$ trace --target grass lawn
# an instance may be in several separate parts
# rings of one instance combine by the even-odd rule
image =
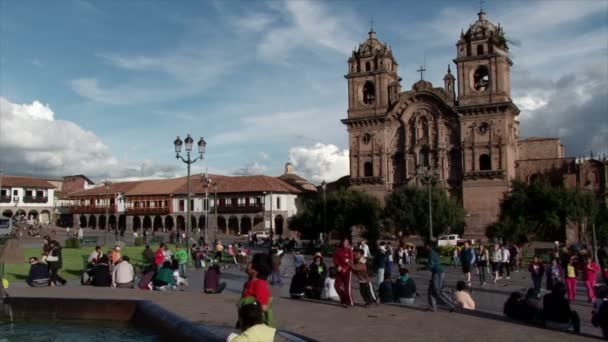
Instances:
[[[63,262],[63,266],[59,274],[63,277],[69,280],[80,279],[81,272],[84,268],[90,254],[94,249],[94,247],[84,247],[79,249],[71,248],[65,248],[62,250]],[[40,257],[41,253],[41,248],[27,248],[23,250],[25,258],[22,264],[5,264],[5,277],[9,282],[20,281],[26,281],[30,266],[26,259],[32,256]],[[131,259],[131,263],[136,264],[144,264],[142,253],[144,246],[125,246],[122,250],[122,255],[127,256]],[[151,246],[152,250],[155,252],[158,246]],[[103,249],[107,252],[110,247]],[[174,251],[174,246],[169,247]]]

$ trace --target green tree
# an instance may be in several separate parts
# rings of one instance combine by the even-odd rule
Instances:
[[[378,240],[380,233],[380,218],[381,209],[380,202],[374,197],[366,193],[352,189],[339,189],[338,191],[328,194],[326,201],[326,219],[325,226],[327,230],[326,233],[335,232],[341,237],[352,238],[352,228],[355,227],[361,230],[365,238],[374,243]],[[310,201],[306,204],[303,210],[293,217],[290,222],[290,227],[310,237],[316,236],[323,231],[323,200],[321,198]]]
[[[566,226],[570,223],[588,224],[596,221],[599,210],[599,203],[594,194],[574,189],[567,189],[560,185],[556,186],[552,184],[547,180],[541,180],[531,185],[521,181],[513,181],[512,186],[512,191],[501,203],[499,221],[485,232],[491,238],[502,238],[514,241],[545,240],[565,240]]]
[[[429,237],[429,204],[428,189],[416,187],[405,187],[392,192],[387,196],[383,216],[393,224],[396,232],[400,232],[405,235],[410,235],[417,234],[424,237]],[[433,235],[436,236],[445,232],[448,226],[456,230],[462,229],[464,225],[464,210],[459,203],[451,199],[443,189],[435,187],[431,192],[433,227]]]

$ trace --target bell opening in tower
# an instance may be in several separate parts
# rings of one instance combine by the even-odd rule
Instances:
[[[372,81],[366,81],[363,88],[363,102],[366,104],[373,104],[375,101],[375,87]]]
[[[484,91],[488,89],[489,85],[489,72],[487,67],[485,66],[479,66],[475,71],[473,77],[473,86],[476,91]]]

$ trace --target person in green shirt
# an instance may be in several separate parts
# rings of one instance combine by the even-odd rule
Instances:
[[[164,289],[167,287],[174,289],[176,286],[176,280],[173,274],[175,270],[171,266],[171,261],[165,261],[162,267],[158,270],[153,282],[156,289]]]
[[[186,274],[187,266],[189,260],[189,256],[187,250],[182,248],[178,245],[177,247],[176,245],[176,251],[174,255],[175,260],[177,260],[179,269],[179,273],[180,277],[185,278],[187,278]]]

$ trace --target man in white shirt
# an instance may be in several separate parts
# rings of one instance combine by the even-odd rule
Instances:
[[[89,264],[97,264],[103,255],[102,249],[100,246],[96,246],[94,252],[93,250],[89,256],[88,261]]]
[[[371,257],[371,255],[369,247],[366,240],[362,240],[361,243],[361,249],[362,249],[364,254],[363,257],[366,258],[366,259]]]
[[[123,288],[133,288],[134,284],[134,280],[135,274],[133,266],[129,262],[129,256],[124,256],[121,261],[115,266],[112,272],[112,287]]]
[[[501,245],[501,267],[503,276],[506,276],[506,279],[510,279],[510,253],[508,247],[507,249],[505,245]]]

